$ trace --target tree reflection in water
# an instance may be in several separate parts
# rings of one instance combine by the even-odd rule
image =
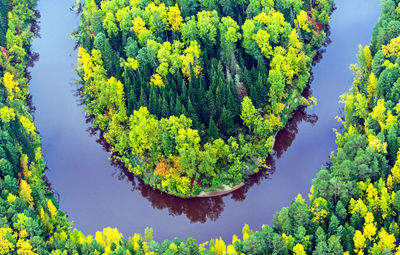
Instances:
[[[194,198],[184,199],[173,196],[154,189],[147,185],[141,180],[137,178],[119,162],[113,160],[110,164],[114,166],[115,172],[112,174],[117,177],[120,181],[127,180],[132,184],[132,192],[138,192],[150,202],[153,208],[160,210],[167,209],[170,215],[175,216],[184,215],[189,219],[191,223],[204,223],[209,220],[215,221],[219,218],[225,207],[224,198],[229,196],[232,200],[240,202],[246,200],[246,195],[250,188],[255,185],[259,185],[263,180],[271,178],[275,171],[275,161],[280,158],[285,151],[290,147],[298,132],[298,124],[304,121],[314,125],[318,120],[317,115],[313,115],[307,114],[304,107],[295,112],[292,118],[287,124],[286,128],[282,130],[277,134],[274,149],[275,153],[266,160],[269,169],[263,169],[258,173],[252,176],[248,179],[243,187],[229,194],[223,196],[206,198]],[[101,132],[97,141],[106,151],[110,151],[110,145],[104,140]],[[98,130],[88,129],[90,134],[95,135]],[[88,118],[88,122],[92,121]],[[308,88],[306,93],[309,93]]]

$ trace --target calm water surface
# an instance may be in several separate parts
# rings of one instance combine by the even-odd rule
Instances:
[[[79,18],[68,9],[75,2],[70,0],[41,0],[38,7],[42,16],[40,20],[41,38],[34,40],[33,49],[40,54],[40,58],[31,71],[32,76],[31,87],[34,105],[37,109],[35,115],[35,122],[41,134],[44,154],[49,169],[46,174],[53,188],[59,195],[60,206],[73,222],[73,226],[86,234],[92,234],[105,227],[117,227],[126,237],[142,231],[148,226],[154,228],[154,236],[156,240],[193,237],[201,242],[220,236],[228,242],[233,234],[239,235],[244,224],[249,224],[252,229],[260,231],[262,224],[271,224],[274,213],[284,206],[288,206],[293,198],[300,193],[306,198],[310,187],[312,179],[324,163],[328,161],[330,152],[335,148],[333,128],[340,128],[334,117],[340,113],[339,96],[347,91],[353,79],[348,65],[355,63],[359,44],[367,44],[380,13],[380,7],[377,0],[336,0],[337,9],[332,17],[330,38],[332,42],[327,48],[320,63],[313,69],[314,79],[311,85],[312,94],[318,99],[318,105],[311,110],[299,111],[286,129],[279,134],[275,148],[277,154],[268,160],[273,174],[269,176],[258,175],[249,180],[245,187],[227,196],[207,199],[190,199],[184,200],[154,191],[109,162],[109,154],[97,143],[98,135],[90,135],[89,128],[77,98],[74,94],[77,87],[74,83],[77,77],[73,69],[76,65],[76,53],[73,49],[74,43],[69,34],[78,24]]]

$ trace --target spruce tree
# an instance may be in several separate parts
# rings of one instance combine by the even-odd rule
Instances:
[[[209,122],[208,135],[210,139],[214,139],[214,140],[219,138],[219,133],[215,123],[213,119],[211,118]]]
[[[193,127],[197,129],[198,129],[200,125],[198,116],[196,112],[190,99],[188,99],[188,112],[189,116],[192,120],[193,122]]]
[[[166,101],[165,97],[163,97],[162,104],[162,117],[164,118],[168,118],[169,116],[169,106],[167,100]]]
[[[233,120],[232,115],[229,110],[228,110],[224,107],[222,112],[221,119],[221,129],[227,136],[231,136],[234,132],[234,124]]]

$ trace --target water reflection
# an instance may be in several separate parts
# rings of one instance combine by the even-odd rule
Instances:
[[[221,215],[224,209],[225,205],[223,198],[228,197],[236,202],[244,201],[248,192],[252,186],[260,184],[263,180],[272,178],[276,168],[275,163],[290,146],[296,137],[299,123],[304,122],[311,123],[313,126],[318,120],[317,114],[307,114],[306,109],[302,107],[294,113],[292,119],[289,120],[285,128],[277,134],[275,143],[273,148],[275,153],[266,160],[269,169],[263,169],[258,173],[252,176],[246,181],[244,186],[237,190],[229,194],[223,196],[206,198],[194,198],[184,199],[176,197],[154,189],[136,177],[125,167],[119,162],[115,161],[110,161],[115,170],[113,176],[122,181],[128,181],[132,184],[131,192],[138,192],[151,203],[152,207],[159,210],[167,209],[170,216],[174,216],[185,215],[191,223],[204,223],[209,220],[216,221]],[[105,151],[110,152],[110,146],[105,140],[101,131],[91,128],[87,128],[90,135],[99,137],[96,141],[102,146]],[[311,90],[308,86],[302,96],[311,96]],[[87,118],[87,123],[91,123],[93,119]],[[75,95],[80,96],[80,90],[77,90]],[[80,97],[79,102],[80,106],[83,103]]]

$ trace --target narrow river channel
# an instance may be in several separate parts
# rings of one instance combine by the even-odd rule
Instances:
[[[41,13],[40,26],[41,38],[36,39],[33,44],[33,50],[41,55],[32,70],[31,91],[33,98],[33,104],[37,109],[35,113],[35,122],[42,137],[43,151],[48,167],[46,175],[59,198],[61,209],[65,211],[74,227],[86,234],[92,234],[105,227],[116,227],[127,237],[136,232],[143,232],[146,227],[153,227],[155,240],[193,237],[202,242],[218,236],[229,242],[233,234],[240,235],[243,224],[249,224],[252,229],[259,230],[263,224],[271,224],[274,213],[284,206],[288,206],[293,198],[300,193],[306,198],[313,178],[324,163],[328,161],[330,152],[335,148],[335,136],[331,128],[340,128],[334,117],[340,114],[339,96],[347,91],[352,81],[352,74],[348,66],[357,61],[358,44],[368,44],[375,24],[379,18],[380,6],[377,0],[338,0],[335,4],[337,9],[332,16],[330,38],[332,42],[323,54],[323,58],[313,69],[314,79],[311,85],[312,94],[318,99],[318,105],[311,110],[299,111],[286,129],[279,134],[275,148],[277,152],[275,156],[269,159],[272,174],[268,177],[260,175],[254,177],[241,189],[223,197],[182,200],[153,190],[130,176],[125,175],[123,170],[110,164],[108,154],[98,142],[98,134],[91,136],[82,109],[75,94],[77,86],[73,83],[77,78],[74,69],[77,57],[73,49],[74,43],[69,34],[79,24],[79,17],[69,10],[74,1],[70,0],[40,0],[38,9]]]

